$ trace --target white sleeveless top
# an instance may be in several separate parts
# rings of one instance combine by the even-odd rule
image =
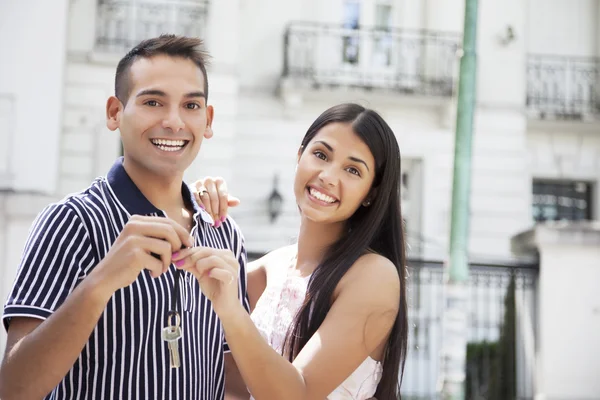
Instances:
[[[295,275],[292,268],[280,268],[269,275],[264,293],[259,299],[252,313],[251,317],[259,331],[271,347],[281,354],[283,343],[289,327],[292,323],[297,312],[303,303],[306,293],[309,277],[302,277]],[[382,374],[382,366],[380,362],[368,357],[345,381],[328,396],[326,400],[365,400],[373,397]]]

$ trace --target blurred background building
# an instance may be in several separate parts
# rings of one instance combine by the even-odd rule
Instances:
[[[299,222],[292,187],[297,149],[310,123],[328,106],[350,100],[378,110],[396,132],[402,153],[402,197],[410,248],[411,347],[402,391],[416,398],[428,398],[437,390],[441,344],[442,274],[449,234],[456,94],[465,2],[458,0],[46,0],[0,0],[0,294],[4,300],[12,283],[29,226],[45,204],[88,186],[92,179],[105,173],[121,151],[118,135],[105,128],[105,100],[113,93],[114,69],[124,52],[142,39],[168,32],[202,37],[214,59],[209,69],[210,101],[215,107],[214,138],[204,143],[201,155],[186,176],[190,181],[206,175],[222,175],[242,204],[231,212],[243,230],[251,257],[292,242]],[[474,147],[470,241],[472,294],[468,390],[485,395],[496,382],[481,370],[495,368],[496,353],[506,347],[512,319],[516,397],[600,399],[600,385],[589,374],[600,372],[599,353],[582,365],[582,375],[562,385],[552,376],[565,377],[574,366],[552,358],[552,367],[544,364],[538,248],[534,230],[526,247],[515,245],[523,236],[512,239],[512,249],[519,246],[518,259],[511,250],[511,238],[537,225],[552,226],[552,221],[597,221],[600,202],[600,0],[486,0],[480,2],[478,38],[478,81]],[[600,301],[596,295],[581,304],[593,303],[587,339],[592,343],[600,333]],[[561,297],[577,295],[577,289],[561,286],[561,273],[568,273],[571,264],[550,277]],[[587,276],[599,280],[600,262]],[[0,346],[4,349],[5,333],[0,332]],[[560,313],[571,310],[559,301]],[[547,340],[561,340],[559,331]],[[597,227],[587,231],[595,238]]]

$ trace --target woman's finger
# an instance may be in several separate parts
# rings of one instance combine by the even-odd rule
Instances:
[[[222,282],[227,285],[230,285],[234,283],[235,279],[235,277],[230,271],[222,269],[216,268],[214,268],[209,271],[208,276],[214,279],[216,279]]]
[[[226,260],[219,256],[215,255],[210,256],[201,258],[195,261],[195,268],[202,274],[206,273],[213,268],[217,268],[222,269],[229,271],[233,274],[237,272],[234,266],[232,266],[229,260]]]
[[[216,180],[211,179],[210,181],[206,181],[205,186],[207,191],[207,195],[202,198],[209,202],[207,203],[205,202],[206,209],[210,214],[214,222],[214,226],[217,227],[220,225],[219,216],[219,195],[215,181]]]
[[[227,203],[228,201],[228,207],[234,207],[238,206],[241,202],[237,197],[230,195],[228,197]]]
[[[218,195],[219,205],[218,214],[217,218],[219,219],[221,223],[224,222],[228,212],[228,190],[226,182],[221,178],[217,178],[215,181],[216,186]]]

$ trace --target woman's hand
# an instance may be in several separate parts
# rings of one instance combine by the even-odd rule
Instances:
[[[213,307],[219,316],[222,317],[228,312],[241,305],[238,295],[238,288],[239,264],[233,253],[228,250],[209,248],[211,247],[194,247],[185,249],[173,254],[172,259],[177,268],[188,271],[194,275],[198,281],[203,294],[212,302]]]
[[[228,207],[237,207],[240,203],[239,199],[228,194],[227,185],[223,178],[219,177],[206,177],[195,182],[194,186],[195,188],[194,194],[197,202],[202,207],[210,214],[214,221],[217,228],[223,222],[224,222],[228,212]]]

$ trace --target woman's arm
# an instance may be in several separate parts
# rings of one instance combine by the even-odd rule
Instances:
[[[323,399],[337,387],[369,356],[386,341],[398,311],[400,283],[397,271],[392,263],[380,255],[368,254],[359,259],[338,285],[336,298],[323,324],[298,355],[292,364],[270,347],[260,335],[249,316],[241,307],[220,314],[228,343],[238,368],[252,395],[258,400],[280,398],[288,400]]]

